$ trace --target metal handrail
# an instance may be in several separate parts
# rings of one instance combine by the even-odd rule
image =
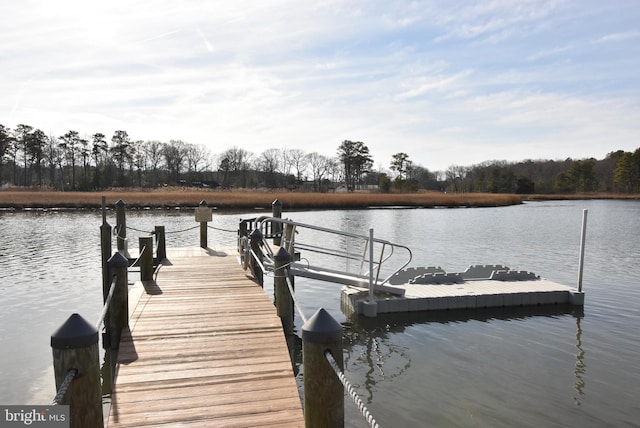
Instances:
[[[394,274],[408,266],[412,259],[412,253],[410,248],[404,245],[390,242],[390,241],[374,237],[373,242],[382,246],[378,260],[372,263],[376,265],[374,278],[376,283],[381,284],[385,284]],[[369,235],[364,235],[332,229],[326,227],[308,224],[275,217],[262,216],[255,219],[252,219],[261,230],[266,230],[267,224],[274,223],[279,223],[292,226],[296,228],[304,228],[334,235],[361,240],[366,243],[365,248],[369,245],[370,239]],[[312,245],[297,242],[296,247],[305,249],[312,252],[338,257],[348,258],[360,260],[360,275],[364,275],[363,270],[364,264],[367,260],[366,249],[361,257],[356,257],[340,250],[331,251],[325,249],[321,250]],[[406,250],[408,254],[406,262],[396,269],[389,275],[380,282],[380,274],[383,264],[391,259],[395,252],[396,247]],[[267,236],[264,234],[264,242],[268,252],[272,255],[273,253],[270,246],[266,240]]]

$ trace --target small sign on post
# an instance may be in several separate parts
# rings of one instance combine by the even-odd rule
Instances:
[[[205,200],[202,200],[198,206],[195,211],[195,216],[196,222],[200,222],[200,248],[208,248],[207,235],[207,223],[212,221],[212,211]]]
[[[211,222],[212,220],[212,209],[207,206],[198,206],[195,211],[195,218],[196,222]]]

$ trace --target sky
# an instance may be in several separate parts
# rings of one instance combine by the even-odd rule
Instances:
[[[393,153],[406,152],[413,163],[437,172],[454,165],[468,166],[492,160],[603,158],[615,150],[632,151],[640,147],[640,0],[496,0],[404,1],[196,0],[172,1],[0,0],[0,124],[12,128],[25,123],[56,137],[74,129],[87,138],[98,131],[110,138],[116,130],[125,130],[133,140],[180,140],[205,147],[213,156],[235,146],[259,154],[268,149],[299,149],[334,157],[342,140],[363,141],[370,150],[376,169],[388,169]]]

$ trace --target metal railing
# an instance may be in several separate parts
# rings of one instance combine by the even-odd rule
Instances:
[[[320,226],[296,222],[291,220],[265,216],[252,219],[242,220],[238,241],[239,252],[246,247],[243,234],[257,229],[262,232],[262,246],[265,258],[263,263],[265,270],[272,270],[274,250],[268,240],[279,237],[281,246],[289,251],[293,246],[294,239],[296,251],[304,252],[305,263],[295,261],[290,264],[294,275],[307,277],[349,285],[366,286],[371,276],[375,286],[384,286],[394,274],[408,266],[412,259],[412,253],[409,247],[386,240],[359,234],[341,231]],[[356,261],[358,272],[350,272],[348,265],[344,270],[338,266],[348,261]],[[274,224],[280,224],[282,232],[273,234]],[[311,261],[312,255],[325,259]],[[303,240],[306,234],[311,235],[311,240]],[[336,240],[344,244],[345,249],[336,244]],[[375,255],[370,252],[372,241]],[[324,245],[316,245],[320,241]],[[404,251],[403,255],[397,253]],[[355,248],[356,252],[349,249]]]

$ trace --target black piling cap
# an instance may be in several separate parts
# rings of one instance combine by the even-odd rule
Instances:
[[[249,236],[252,241],[257,240],[257,241],[261,241],[263,239],[263,235],[261,231],[258,229],[254,229]]]
[[[128,259],[123,255],[119,252],[115,252],[109,259],[107,262],[109,266],[109,267],[116,268],[128,267]]]
[[[127,204],[121,199],[119,199],[116,203],[115,205],[118,206],[124,206]]]
[[[205,200],[201,200],[199,204],[200,207],[208,207],[208,205],[206,201]]]
[[[280,247],[280,248],[277,253],[272,257],[274,257],[274,261],[287,262],[291,260],[291,256],[289,252],[283,247]]]
[[[91,346],[98,342],[98,333],[97,329],[86,321],[83,317],[74,312],[51,336],[51,347],[54,349],[77,349]]]
[[[319,308],[313,316],[306,321],[302,328],[302,340],[305,342],[322,344],[339,343],[342,339],[342,326],[323,308]]]
[[[278,199],[276,199],[272,202],[272,206],[282,206],[282,202]]]

